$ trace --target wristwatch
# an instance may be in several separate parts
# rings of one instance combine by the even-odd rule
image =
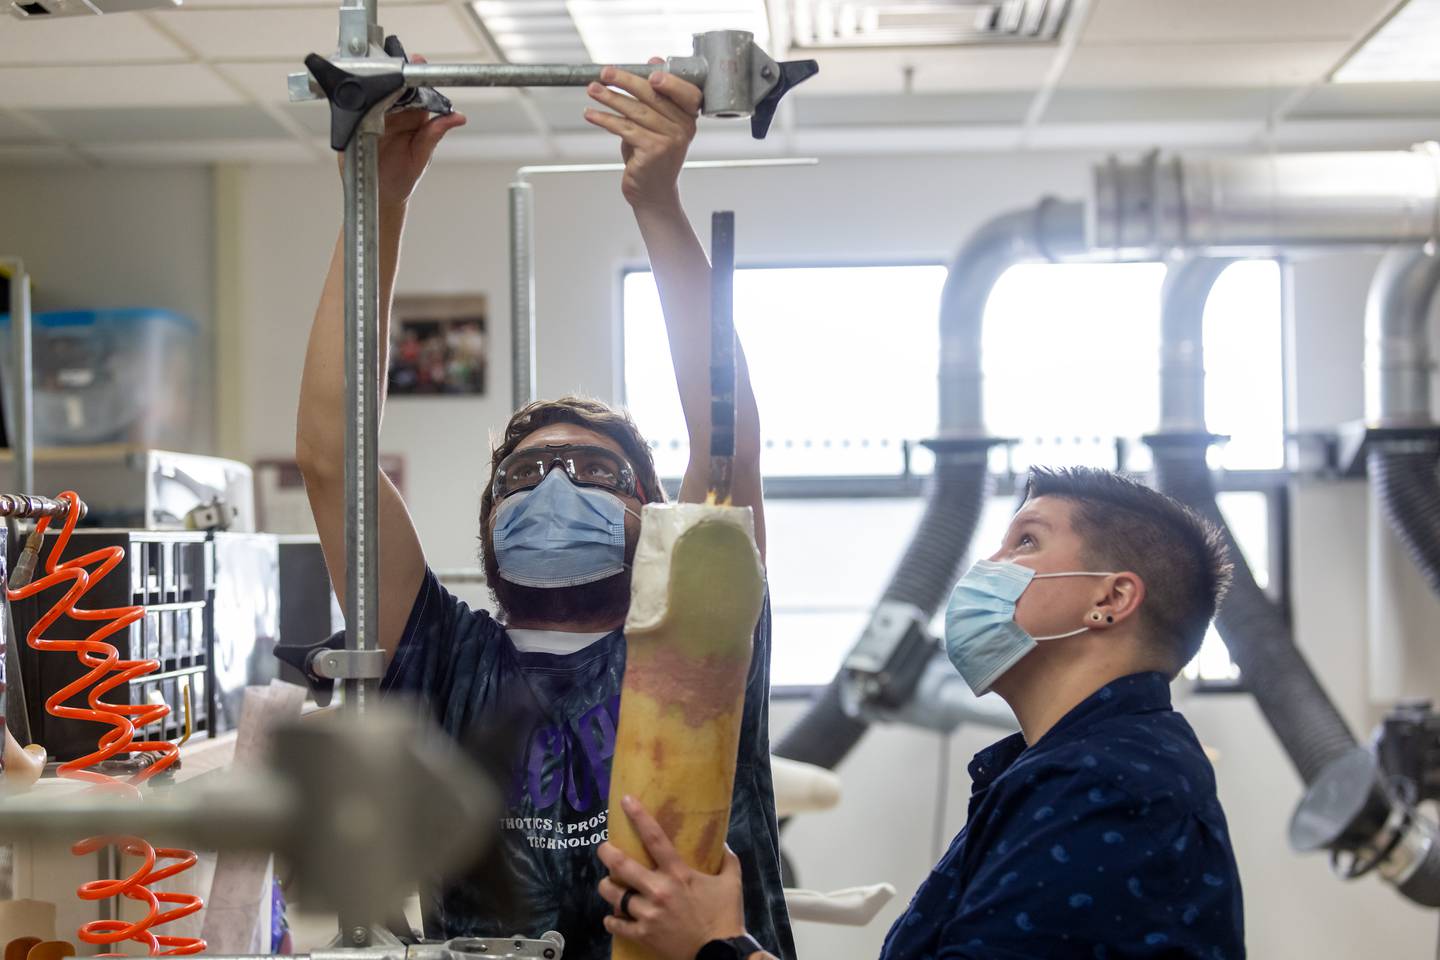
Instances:
[[[753,954],[763,952],[763,947],[748,934],[732,938],[713,940],[703,946],[696,955],[695,960],[746,960]]]

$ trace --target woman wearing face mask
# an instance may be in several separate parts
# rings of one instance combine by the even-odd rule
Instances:
[[[1217,531],[1181,505],[1136,482],[1099,470],[1032,471],[1024,502],[995,555],[976,564],[956,586],[946,617],[946,646],[951,660],[977,695],[993,690],[1012,706],[1022,730],[978,753],[969,767],[972,784],[967,823],[888,934],[881,960],[1013,958],[1241,958],[1245,954],[1239,878],[1211,767],[1189,723],[1170,706],[1169,683],[1197,651],[1228,583],[1230,566]],[[678,861],[658,824],[643,809],[626,805],[658,867],[651,871],[607,844],[600,852],[612,875],[601,884],[601,894],[625,914],[605,921],[615,935],[641,940],[667,960],[765,957],[752,946],[716,947],[744,933],[738,905],[744,870],[732,861],[718,878],[699,875]]]
[[[622,628],[630,600],[630,570],[643,504],[665,500],[646,441],[626,414],[597,401],[569,397],[532,404],[513,414],[493,452],[481,499],[478,539],[495,612],[472,610],[443,588],[429,568],[410,517],[394,486],[383,479],[379,493],[380,642],[389,661],[381,692],[415,695],[448,733],[463,741],[511,733],[515,763],[501,772],[506,805],[498,826],[503,863],[448,882],[425,899],[425,933],[432,938],[564,935],[566,960],[609,960],[611,940],[601,921],[611,910],[595,890],[603,872],[595,851],[605,838],[610,774],[626,650]],[[659,291],[694,460],[681,485],[680,500],[702,501],[706,491],[709,445],[709,265],[680,205],[677,181],[700,109],[701,90],[662,71],[646,79],[608,68],[589,92],[597,106],[585,118],[619,138],[625,166],[621,184],[649,253]],[[788,958],[795,955],[781,885],[767,734],[770,629],[768,607],[757,623],[746,693],[728,839],[752,879],[743,900],[744,922],[768,950]],[[312,329],[302,388],[297,454],[337,593],[345,589],[343,450],[337,425],[343,393],[341,355],[343,290],[337,254]],[[464,118],[411,112],[390,116],[380,145],[381,339],[384,343],[406,201],[442,135]],[[753,508],[757,544],[764,549],[758,412],[740,353],[736,395],[736,451],[732,502]],[[467,453],[485,434],[482,426],[456,422],[452,442]],[[496,886],[509,889],[508,905],[496,898]]]

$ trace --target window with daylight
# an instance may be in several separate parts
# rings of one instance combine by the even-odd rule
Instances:
[[[767,505],[775,638],[773,681],[777,687],[808,687],[828,682],[862,629],[917,524],[923,505],[912,477],[929,472],[930,456],[912,445],[935,431],[939,299],[946,268],[924,264],[738,269],[735,278],[735,316],[761,412],[765,476],[776,481]],[[1147,471],[1150,457],[1138,438],[1154,430],[1158,417],[1158,304],[1164,268],[1157,264],[1039,264],[1015,266],[999,280],[987,306],[983,351],[986,415],[991,432],[1016,442],[995,452],[992,468],[1004,476],[1034,464],[1114,466],[1123,447],[1126,470]],[[1284,466],[1280,269],[1273,260],[1232,264],[1217,282],[1206,309],[1207,416],[1210,430],[1232,438],[1212,452],[1212,464],[1227,471],[1221,505],[1261,584],[1273,575],[1272,495],[1244,478]],[[661,475],[678,479],[688,462],[687,442],[656,288],[649,271],[634,271],[623,279],[624,382],[627,405],[651,443]],[[1188,672],[1206,683],[1226,683],[1237,675],[1224,647],[1213,634]],[[1015,499],[995,496],[984,513],[971,550],[985,556],[998,544]],[[864,477],[863,497],[848,481]]]

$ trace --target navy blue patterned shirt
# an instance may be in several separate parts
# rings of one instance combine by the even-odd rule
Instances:
[[[1241,889],[1225,818],[1217,798],[1213,771],[1190,725],[1171,705],[1169,683],[1160,673],[1142,673],[1115,680],[1080,703],[1030,748],[1018,733],[978,753],[968,768],[973,782],[967,823],[887,936],[881,960],[949,960],[1034,958],[1238,960],[1245,956]]]

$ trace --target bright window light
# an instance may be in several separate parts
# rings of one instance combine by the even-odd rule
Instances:
[[[770,476],[898,475],[903,468],[903,443],[933,435],[936,418],[939,295],[947,272],[939,265],[740,269],[735,273],[734,310],[737,335],[743,343],[762,420],[765,473]],[[688,461],[688,440],[673,375],[668,343],[653,275],[646,271],[627,274],[623,286],[625,401],[652,446],[661,476],[682,476]]]
[[[1440,80],[1440,0],[1409,0],[1334,72],[1332,81],[1342,83],[1429,81]]]
[[[999,279],[986,306],[983,346],[985,418],[991,434],[1017,439],[1009,462],[1019,471],[1035,464],[1114,467],[1116,438],[1135,440],[1157,429],[1159,418],[1159,301],[1166,267],[1155,263],[1131,264],[1023,264],[1012,268]],[[1280,267],[1273,261],[1243,261],[1226,268],[1215,285],[1205,310],[1206,417],[1209,430],[1232,438],[1212,451],[1212,466],[1233,470],[1277,469],[1284,464]],[[1150,467],[1148,448],[1133,442],[1126,468],[1142,472]],[[1005,464],[1005,450],[995,451],[996,467]]]
[[[812,687],[828,684],[859,637],[899,558],[918,524],[925,502],[919,498],[877,499],[773,499],[766,501],[767,577],[771,589],[774,644],[770,668],[773,687]]]
[[[567,0],[566,6],[585,46],[594,60],[601,63],[646,63],[650,57],[684,55],[692,52],[692,34],[716,30],[745,30],[754,34],[755,41],[763,50],[769,47],[769,24],[764,0],[703,0],[697,3],[689,0]]]
[[[1010,268],[996,284],[986,307],[982,344],[985,422],[992,435],[1017,439],[1012,461],[1018,471],[1035,464],[1114,467],[1116,437],[1136,437],[1154,430],[1158,421],[1158,311],[1165,268],[1158,263],[1132,264],[1027,264]]]
[[[1230,437],[1224,445],[1211,449],[1211,466],[1231,470],[1271,470],[1284,468],[1284,404],[1281,272],[1279,263],[1271,259],[1236,262],[1223,271],[1213,286],[1204,311],[1204,347],[1206,374],[1205,422],[1210,432]]]
[[[764,472],[768,477],[897,476],[904,465],[904,444],[933,435],[937,403],[938,309],[946,269],[936,265],[738,269],[735,276],[735,320],[762,415]],[[1014,267],[1000,279],[986,308],[984,348],[986,422],[994,434],[1018,438],[1012,461],[1018,471],[1033,464],[1114,466],[1116,437],[1136,439],[1155,430],[1158,418],[1158,306],[1164,268],[1156,264],[1035,264]],[[861,631],[920,518],[922,499],[771,499],[767,504],[769,564],[776,638],[771,681],[780,687],[827,683]],[[1283,390],[1280,271],[1275,261],[1244,261],[1222,273],[1206,306],[1207,421],[1211,429],[1233,439],[1215,452],[1213,465],[1235,471],[1283,467]],[[623,281],[624,380],[627,406],[652,446],[661,476],[680,477],[690,456],[659,300],[651,273],[632,272]],[[1226,492],[1219,502],[1262,587],[1269,579],[1269,507],[1265,494]],[[1213,630],[1190,670],[1205,681],[1233,680],[1237,670]],[[1015,503],[998,497],[987,506],[971,551],[986,556],[997,546]],[[1147,449],[1136,443],[1127,467],[1140,472],[1150,467]],[[911,450],[912,471],[928,471],[929,455]]]

